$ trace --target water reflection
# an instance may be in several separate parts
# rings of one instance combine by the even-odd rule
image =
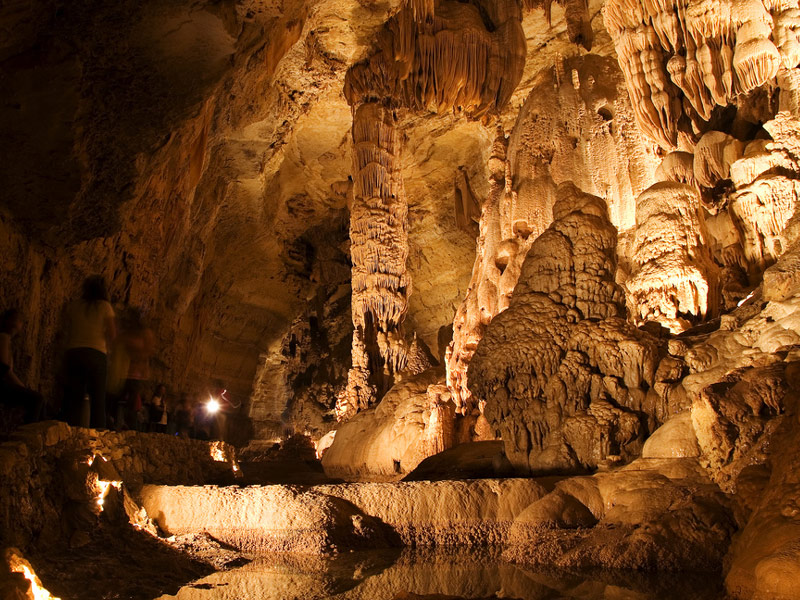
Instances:
[[[437,594],[471,599],[495,597],[528,600],[551,600],[564,598],[590,600],[715,600],[724,598],[718,578],[713,576],[685,574],[652,576],[638,573],[605,571],[579,574],[533,569],[510,564],[491,552],[406,549],[401,550],[354,552],[331,558],[272,555],[264,556],[244,566],[230,571],[217,573],[184,587],[174,596],[163,596],[157,600],[318,600],[325,599],[348,600],[389,600],[408,593],[423,595]]]

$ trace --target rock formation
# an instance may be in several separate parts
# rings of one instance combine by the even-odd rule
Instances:
[[[394,110],[376,102],[368,102],[354,108],[353,131],[354,157],[354,194],[350,220],[352,272],[352,297],[354,333],[352,343],[352,367],[348,375],[347,388],[337,403],[337,419],[346,420],[382,396],[391,385],[393,374],[403,369],[406,363],[405,346],[401,325],[407,310],[407,298],[411,291],[411,283],[405,269],[408,252],[407,229],[407,205],[400,166],[401,145],[396,132]]]
[[[641,571],[703,569],[703,577],[738,598],[795,599],[800,571],[799,410],[800,338],[800,6],[796,0],[396,0],[384,3],[144,0],[80,5],[41,0],[0,6],[0,188],[0,309],[21,306],[26,328],[11,344],[15,372],[49,399],[50,416],[57,415],[60,314],[84,276],[98,271],[108,279],[116,308],[142,308],[158,339],[153,376],[170,384],[169,402],[184,393],[197,400],[219,378],[242,405],[232,442],[254,441],[237,458],[232,445],[154,434],[83,430],[52,422],[16,428],[15,411],[0,407],[0,588],[24,596],[34,584],[62,597],[159,596],[243,556],[212,541],[204,530],[243,550],[287,551],[270,565],[301,564],[314,596],[386,597],[375,581],[412,580],[422,571],[457,583],[402,591],[483,596],[652,594]],[[368,558],[346,553],[342,578],[320,555],[361,548],[383,551]],[[583,588],[546,575],[551,567],[596,573]],[[458,556],[446,563],[441,546],[488,550],[496,564]],[[414,563],[384,550],[394,545],[438,547]],[[456,576],[467,569],[498,583],[470,587]],[[672,595],[701,596],[683,575]],[[571,474],[545,484],[521,475]],[[300,597],[291,571],[280,582]],[[251,583],[255,568],[230,576]],[[329,477],[368,481],[328,485]]]
[[[378,36],[375,53],[348,71],[343,92],[353,110],[354,194],[351,210],[351,253],[353,265],[353,322],[352,363],[346,390],[337,397],[337,420],[346,420],[381,398],[392,384],[394,374],[406,367],[405,342],[401,326],[412,284],[405,271],[408,254],[407,229],[407,204],[400,165],[401,143],[396,134],[397,109],[402,108],[420,111],[435,108],[439,113],[453,108],[477,119],[506,105],[521,76],[526,52],[519,6],[511,0],[498,3],[475,4],[451,2],[411,2],[389,21]]]
[[[653,3],[637,0],[611,0],[604,5],[603,13],[606,26],[614,42],[620,65],[624,73],[638,121],[644,132],[666,148],[691,148],[713,119],[715,110],[729,105],[748,102],[750,93],[773,80],[781,68],[792,69],[798,65],[794,28],[796,6],[791,2],[766,3],[759,0],[704,2],[672,1]],[[771,36],[779,42],[780,50],[772,40]]]
[[[551,222],[556,185],[570,180],[586,191],[603,196],[608,203],[612,221],[622,230],[632,226],[636,196],[652,183],[656,164],[655,149],[638,131],[622,77],[615,61],[592,55],[560,61],[538,75],[538,82],[530,92],[508,140],[500,131],[493,144],[489,164],[489,191],[481,209],[480,228],[472,276],[466,296],[456,313],[453,324],[454,334],[446,359],[448,383],[459,411],[467,413],[474,408],[468,385],[468,366],[487,325],[499,313],[506,309],[518,280],[523,261],[531,245]]]
[[[637,225],[631,251],[632,274],[625,284],[629,295],[628,301],[633,308],[635,321],[639,323],[654,319],[677,334],[689,327],[691,321],[716,316],[719,302],[717,268],[708,249],[709,236],[702,216],[699,191],[690,185],[670,181],[656,184],[637,197],[636,212]]]
[[[570,183],[558,187],[558,199],[553,208],[554,223],[532,244],[508,309],[492,319],[470,365],[470,389],[475,397],[486,400],[488,420],[501,430],[508,457],[516,468],[538,472],[592,467],[611,457],[627,459],[639,452],[646,432],[642,417],[647,388],[653,385],[658,354],[656,344],[625,321],[624,291],[614,282],[617,235],[602,199],[581,192]]]

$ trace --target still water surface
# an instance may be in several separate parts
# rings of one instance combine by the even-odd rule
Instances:
[[[261,557],[247,565],[224,572],[219,572],[185,586],[174,596],[165,595],[157,600],[323,600],[389,600],[405,594],[439,594],[472,599],[492,597],[531,600],[571,599],[596,600],[717,600],[724,598],[719,578],[705,574],[645,576],[637,573],[605,571],[579,574],[535,569],[509,564],[491,552],[480,552],[408,549],[403,550],[355,552],[329,558],[272,555]]]

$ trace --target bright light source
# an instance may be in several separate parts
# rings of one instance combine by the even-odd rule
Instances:
[[[210,449],[210,455],[213,460],[219,462],[225,462],[226,460],[224,446],[223,442],[219,441],[211,442]]]
[[[61,600],[50,594],[42,585],[42,583],[36,575],[30,565],[22,556],[12,552],[9,558],[9,565],[11,572],[22,573],[26,579],[30,582],[30,590],[31,594],[26,595],[25,598],[33,598],[33,600]]]
[[[211,397],[206,404],[206,409],[209,414],[214,414],[219,411],[221,407],[219,401]]]
[[[737,307],[741,307],[745,302],[752,298],[755,292],[755,290],[754,290],[750,292],[748,296],[741,300],[737,303]]]
[[[111,486],[115,487],[120,492],[122,488],[122,481],[108,481],[97,479],[97,485],[99,489],[96,501],[98,507],[101,512],[103,511],[104,503],[106,497]]]

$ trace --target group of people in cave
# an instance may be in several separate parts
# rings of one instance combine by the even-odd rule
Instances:
[[[61,402],[57,408],[54,403],[45,403],[42,395],[24,384],[14,367],[13,339],[23,330],[22,312],[16,308],[7,309],[0,317],[0,401],[6,413],[17,413],[25,424],[48,418],[61,419],[74,426],[165,433],[202,439],[225,438],[229,413],[235,409],[219,381],[214,394],[216,412],[209,411],[207,404],[184,393],[172,398],[163,383],[152,384],[150,363],[156,352],[156,338],[151,328],[146,324],[141,311],[134,307],[123,307],[117,315],[111,303],[104,277],[96,275],[84,279],[81,295],[67,306],[65,313],[63,369],[60,376]]]

